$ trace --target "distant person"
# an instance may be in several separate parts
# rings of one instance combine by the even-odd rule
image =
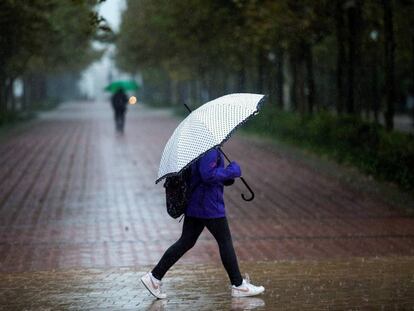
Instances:
[[[117,90],[117,92],[113,94],[111,100],[112,106],[114,110],[114,114],[116,130],[121,133],[124,131],[125,115],[127,108],[128,98],[123,89],[121,88]]]

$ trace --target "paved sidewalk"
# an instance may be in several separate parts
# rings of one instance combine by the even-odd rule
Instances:
[[[358,259],[327,261],[267,262],[242,264],[243,270],[248,270],[254,281],[264,285],[266,289],[264,294],[250,298],[232,299],[222,268],[214,265],[195,265],[191,266],[177,265],[167,275],[164,282],[165,292],[169,295],[165,301],[155,300],[140,283],[139,278],[148,268],[124,268],[69,270],[0,274],[0,310],[158,310],[318,310],[414,310],[414,283],[413,258],[400,257],[383,259]]]
[[[179,237],[182,224],[168,217],[165,211],[163,187],[154,183],[162,149],[178,122],[167,110],[150,110],[138,105],[128,111],[125,136],[115,134],[109,103],[85,103],[62,104],[57,110],[47,113],[38,121],[20,131],[11,131],[0,139],[0,281],[3,289],[9,277],[13,289],[21,289],[19,281],[38,280],[34,284],[62,281],[67,276],[77,282],[79,275],[97,275],[96,283],[107,274],[115,273],[117,267],[146,267],[155,264],[167,247]],[[384,292],[376,284],[382,281],[382,271],[388,271],[388,280],[398,288],[397,292],[387,285],[388,305],[411,303],[409,295],[398,296],[412,285],[412,273],[408,273],[410,266],[414,272],[412,259],[414,254],[414,218],[405,216],[379,198],[358,190],[254,139],[242,137],[236,134],[224,147],[228,155],[240,162],[244,177],[249,181],[256,193],[256,199],[251,203],[242,201],[240,194],[244,189],[240,182],[227,189],[225,200],[236,252],[246,268],[256,269],[258,277],[264,282],[267,275],[272,275],[274,283],[266,283],[275,289],[279,288],[276,279],[284,284],[300,275],[306,278],[312,260],[320,261],[320,269],[326,267],[321,263],[337,262],[337,266],[327,264],[326,269],[339,269],[344,278],[355,271],[364,276],[363,267],[353,257],[366,258],[369,265],[365,286],[372,286],[372,294]],[[197,245],[181,259],[180,264],[187,268],[195,264],[219,265],[220,259],[216,243],[208,232],[203,232]],[[301,260],[296,269],[284,281],[277,276],[280,268],[290,264],[290,260]],[[18,303],[16,294],[7,289],[7,304]],[[126,275],[138,276],[136,271],[132,268],[126,268]],[[329,283],[328,277],[323,283],[338,289],[337,283]],[[35,293],[18,291],[31,299]],[[293,300],[301,303],[299,289]],[[269,293],[265,294],[266,305],[272,305],[268,298]],[[358,292],[350,291],[351,297],[356,297]],[[198,299],[191,295],[190,304]],[[4,299],[4,291],[0,291],[0,299]],[[65,296],[65,290],[55,297]],[[186,279],[178,272],[179,279]]]
[[[154,183],[162,148],[178,121],[163,110],[148,110],[138,106],[128,112],[125,136],[118,136],[114,132],[111,112],[107,103],[64,104],[57,110],[48,114],[29,129],[2,141],[0,147],[0,254],[0,271],[19,271],[82,267],[105,267],[153,264],[168,246],[180,236],[181,224],[165,215],[163,187]],[[225,145],[226,152],[241,163],[244,177],[250,182],[258,197],[252,202],[245,202],[239,197],[244,185],[239,183],[227,189],[226,200],[229,220],[237,253],[241,260],[269,260],[339,258],[357,256],[414,255],[414,218],[404,217],[377,198],[353,190],[334,179],[325,176],[300,163],[271,150],[253,141],[236,136]],[[216,245],[211,235],[204,231],[196,247],[182,259],[188,263],[211,263],[220,260]]]

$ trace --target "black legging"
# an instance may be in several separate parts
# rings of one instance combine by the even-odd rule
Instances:
[[[123,131],[125,122],[125,116],[126,110],[124,109],[115,109],[114,113],[115,119],[116,130],[119,131]]]
[[[238,286],[242,283],[242,277],[239,270],[237,259],[233,246],[230,232],[226,217],[213,219],[204,219],[185,216],[182,233],[182,234],[178,241],[168,248],[156,266],[152,271],[153,276],[158,279],[161,280],[169,269],[189,250],[194,246],[205,226],[210,231],[218,243],[222,262],[233,285]]]

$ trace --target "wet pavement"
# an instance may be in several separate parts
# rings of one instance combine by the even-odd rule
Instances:
[[[178,122],[167,110],[150,110],[138,105],[128,112],[125,135],[115,134],[109,103],[76,103],[63,105],[56,110],[43,115],[41,119],[0,137],[0,306],[6,306],[5,310],[46,308],[101,309],[109,301],[114,304],[114,309],[133,308],[150,308],[151,300],[137,283],[139,274],[157,261],[167,247],[179,237],[182,224],[166,216],[162,186],[154,183],[163,146]],[[414,237],[414,218],[406,216],[377,196],[373,196],[257,140],[236,135],[225,146],[226,153],[241,164],[244,177],[249,181],[256,193],[256,199],[250,203],[241,200],[242,183],[228,188],[225,199],[236,252],[245,270],[254,271],[251,276],[271,289],[262,298],[265,304],[258,309],[274,310],[278,305],[284,309],[298,309],[299,304],[316,310],[318,306],[355,309],[371,306],[388,309],[413,309]],[[177,297],[152,308],[175,310],[180,305],[206,310],[214,310],[216,304],[231,309],[231,300],[225,292],[225,281],[216,243],[208,232],[203,232],[196,246],[184,256],[166,284]],[[176,283],[188,282],[206,290],[185,293]],[[185,275],[187,270],[193,271],[194,264],[201,265],[196,274]],[[305,288],[315,291],[320,284],[325,288],[312,296]],[[363,299],[364,290],[357,290],[359,283],[367,292],[367,305]],[[314,279],[319,270],[324,277],[318,282]],[[89,301],[85,293],[97,296]],[[211,278],[203,271],[213,271]],[[363,276],[360,284],[357,276]],[[287,295],[278,295],[279,290]]]
[[[414,310],[414,285],[413,258],[401,257],[400,258],[358,259],[327,261],[296,261],[262,262],[242,264],[242,269],[249,271],[254,281],[265,286],[265,293],[256,297],[235,299],[230,297],[230,291],[221,267],[214,265],[193,265],[190,272],[187,265],[177,265],[167,275],[163,284],[168,297],[162,301],[154,299],[139,282],[139,278],[147,271],[144,267],[138,268],[127,267],[123,268],[68,270],[6,274],[0,274],[0,310],[178,310],[406,310]]]

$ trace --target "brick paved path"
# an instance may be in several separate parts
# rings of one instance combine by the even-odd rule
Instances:
[[[128,112],[125,136],[114,134],[111,111],[108,103],[77,103],[63,105],[57,110],[46,114],[26,130],[11,132],[0,140],[0,272],[16,272],[71,268],[100,268],[154,264],[169,245],[178,238],[182,226],[167,216],[164,210],[163,187],[154,183],[162,148],[178,121],[164,110],[150,110],[137,106]],[[303,164],[267,147],[262,143],[235,135],[225,148],[228,154],[241,163],[244,175],[256,191],[257,198],[249,204],[240,199],[241,183],[230,188],[226,195],[226,203],[236,250],[241,261],[255,261],[301,259],[325,259],[382,256],[408,256],[414,254],[414,219],[403,216],[378,199],[353,190],[332,177],[328,177]],[[204,232],[195,248],[185,255],[181,263],[218,263],[219,256],[216,244],[208,232]]]
[[[229,290],[226,285],[227,279],[218,265],[192,265],[192,273],[188,273],[188,267],[179,264],[170,272],[164,283],[165,291],[169,295],[166,301],[154,300],[138,283],[139,277],[146,271],[145,267],[133,267],[98,269],[71,269],[67,270],[26,272],[9,274],[0,273],[0,310],[146,310],[150,311],[173,310],[316,310],[414,310],[414,276],[413,269],[414,259],[410,257],[382,259],[354,259],[326,261],[266,262],[242,264],[241,268],[250,270],[255,280],[266,287],[265,293],[254,298],[231,299]]]

